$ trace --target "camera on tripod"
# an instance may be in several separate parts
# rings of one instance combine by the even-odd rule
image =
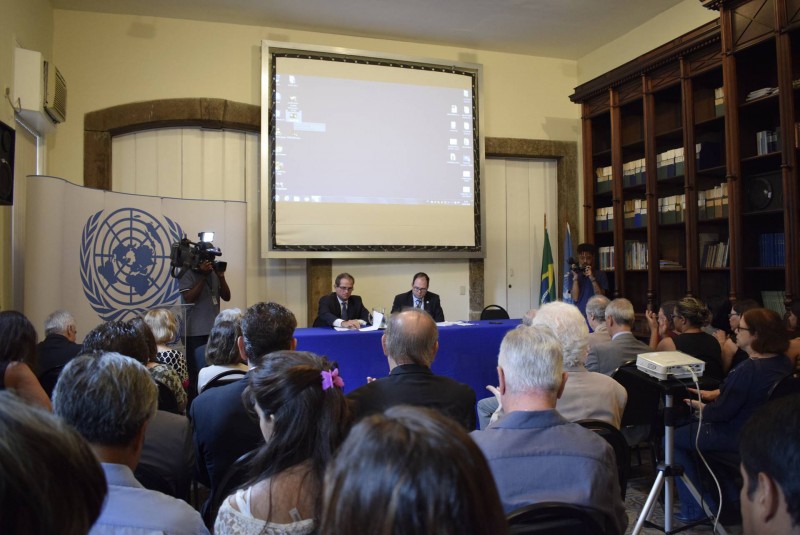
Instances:
[[[173,278],[181,278],[188,269],[199,270],[201,265],[206,261],[211,262],[215,272],[224,272],[227,266],[227,262],[221,261],[217,261],[216,258],[222,255],[221,250],[213,245],[212,241],[214,237],[214,232],[201,232],[198,234],[199,242],[191,242],[186,236],[179,242],[173,243],[171,247],[170,263],[171,267],[170,273]]]

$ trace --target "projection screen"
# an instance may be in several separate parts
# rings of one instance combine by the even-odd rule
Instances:
[[[483,257],[484,242],[481,188],[483,145],[480,130],[479,90],[481,70],[479,65],[370,55],[366,52],[266,42],[262,42],[262,134],[261,138],[262,226],[262,253],[270,257]]]

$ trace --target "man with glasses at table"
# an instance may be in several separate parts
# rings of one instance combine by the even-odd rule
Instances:
[[[428,291],[430,279],[428,275],[424,272],[420,272],[415,274],[412,280],[412,286],[411,290],[405,293],[399,294],[394,298],[391,313],[399,312],[407,308],[418,308],[423,309],[431,315],[435,322],[445,322],[443,310],[440,303],[439,295]]]
[[[364,306],[360,296],[352,294],[354,287],[354,277],[347,273],[341,273],[335,278],[334,292],[320,298],[317,317],[312,326],[317,327],[341,327],[353,329],[358,329],[368,324],[369,320],[369,312]]]

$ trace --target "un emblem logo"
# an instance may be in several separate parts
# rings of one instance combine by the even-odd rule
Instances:
[[[183,234],[179,225],[164,216],[164,223],[149,213],[136,208],[122,208],[104,217],[102,209],[87,220],[82,233],[80,257],[81,261],[80,271],[84,293],[95,312],[105,321],[124,321],[149,308],[174,304],[179,298],[178,281],[170,276],[170,258],[171,244],[180,240]]]

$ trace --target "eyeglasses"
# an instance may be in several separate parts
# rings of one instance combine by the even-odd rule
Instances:
[[[355,287],[342,286],[338,286],[338,290],[339,289],[346,292],[352,292],[354,288]]]
[[[733,330],[738,333],[743,330],[751,334],[753,334],[753,329],[745,326],[740,325]]]
[[[424,287],[420,287],[412,286],[413,290],[419,292],[427,292],[428,290],[428,288],[427,287],[423,288]]]

